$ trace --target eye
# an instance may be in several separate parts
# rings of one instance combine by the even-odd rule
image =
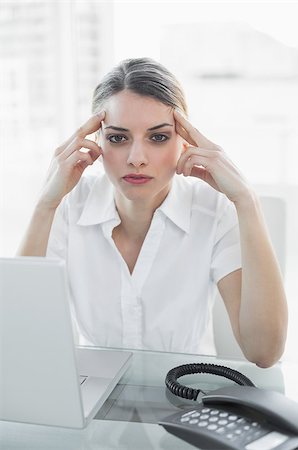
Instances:
[[[162,134],[156,134],[152,136],[151,135],[151,139],[156,142],[164,142],[168,140],[170,138],[166,135]]]
[[[125,136],[121,135],[109,135],[105,138],[107,138],[107,140],[114,144],[118,144],[123,142],[127,140],[127,138]]]

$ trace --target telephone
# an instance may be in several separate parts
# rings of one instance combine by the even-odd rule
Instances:
[[[242,386],[233,385],[220,388],[203,395],[200,403],[191,409],[180,411],[167,417],[158,423],[169,432],[201,449],[223,450],[225,449],[242,450],[293,450],[298,449],[298,403],[277,392],[257,388],[251,381],[237,372],[221,366],[205,365],[204,370],[194,370],[190,373],[205,372],[213,373],[216,366],[216,374],[222,375],[231,379],[235,376],[235,381]],[[186,398],[191,398],[191,391],[195,391],[193,399],[197,397],[199,390],[193,390],[176,382],[177,373],[186,372],[185,366],[179,366],[168,373],[166,380],[167,387],[175,394]],[[176,375],[173,380],[173,370]],[[225,375],[228,370],[229,376]]]

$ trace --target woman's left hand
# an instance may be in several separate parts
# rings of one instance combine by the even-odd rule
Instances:
[[[174,116],[176,123],[176,132],[190,145],[182,154],[177,164],[176,172],[185,176],[192,176],[197,177],[203,180],[220,192],[224,193],[230,200],[236,203],[249,194],[250,190],[248,183],[238,169],[228,157],[221,147],[210,141],[195,128],[191,124],[185,117],[175,109]]]

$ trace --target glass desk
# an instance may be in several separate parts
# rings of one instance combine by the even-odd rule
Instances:
[[[224,365],[240,371],[253,381],[259,387],[275,390],[283,393],[294,400],[298,401],[298,363],[283,362],[267,369],[261,369],[243,360],[225,360],[210,356],[129,350],[133,352],[132,365],[111,394],[92,422],[83,430],[76,430],[0,421],[0,450],[107,450],[111,449],[124,450],[167,450],[192,449],[196,448],[166,432],[157,422],[168,415],[182,408],[190,408],[195,402],[178,398],[167,391],[164,381],[167,372],[172,368],[181,364],[201,362],[211,363]],[[234,383],[219,376],[207,374],[198,374],[182,377],[181,382],[193,387],[201,387],[205,392],[226,385]]]

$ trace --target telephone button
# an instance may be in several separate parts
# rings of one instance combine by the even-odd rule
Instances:
[[[203,408],[202,411],[203,414],[210,412],[210,408]]]
[[[228,413],[226,412],[221,412],[220,411],[219,416],[223,418],[224,417],[228,417]]]
[[[226,425],[228,422],[226,419],[222,419],[218,421],[218,424],[222,426]]]
[[[213,424],[211,424],[207,426],[207,429],[211,431],[214,431],[218,428],[217,425]]]
[[[187,422],[191,419],[188,417],[181,417],[180,422],[183,423]]]
[[[191,415],[195,413],[197,411],[193,410],[191,411],[189,411],[183,414],[182,417],[186,417]]]
[[[201,427],[205,427],[209,424],[208,423],[207,421],[202,421],[198,423],[198,426]]]
[[[237,423],[243,424],[247,423],[247,420],[245,418],[241,417],[242,418],[237,419]]]
[[[218,417],[213,417],[215,416],[209,418],[209,422],[217,422],[219,420]]]
[[[203,414],[199,417],[203,420],[207,420],[209,417],[209,415],[205,414]]]
[[[189,422],[189,424],[193,424],[191,425],[196,424],[198,423],[198,419],[191,419]]]
[[[231,421],[234,421],[238,419],[238,416],[234,415],[229,415],[228,419]]]

